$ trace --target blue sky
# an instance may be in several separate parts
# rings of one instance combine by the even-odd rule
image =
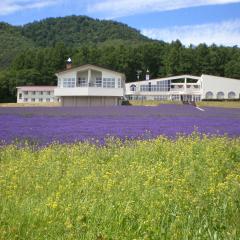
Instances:
[[[72,15],[86,15],[95,18],[116,20],[138,29],[145,35],[151,38],[170,42],[179,38],[185,45],[194,44],[198,44],[204,42],[208,44],[216,43],[218,45],[232,46],[236,45],[240,46],[240,0],[119,0],[117,1],[107,0],[22,0],[0,0],[0,21],[4,21],[15,25],[19,25],[49,17],[54,17]]]

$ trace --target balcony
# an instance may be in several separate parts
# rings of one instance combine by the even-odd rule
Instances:
[[[86,85],[70,88],[57,88],[54,90],[54,94],[56,97],[69,96],[110,96],[108,97],[114,96],[119,97],[123,97],[124,93],[123,88],[105,88],[100,86],[88,84],[84,84]]]

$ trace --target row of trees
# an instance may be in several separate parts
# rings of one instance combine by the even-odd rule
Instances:
[[[107,44],[92,45],[83,46],[79,48],[67,48],[63,43],[59,43],[51,48],[32,48],[24,51],[17,55],[9,68],[0,72],[0,101],[15,101],[16,90],[16,86],[23,85],[52,85],[56,84],[56,79],[55,72],[65,68],[65,62],[68,56],[72,57],[74,65],[77,65],[89,63],[107,67],[122,72],[126,74],[127,82],[136,81],[136,74],[137,70],[142,70],[142,74],[139,79],[144,79],[146,70],[150,69],[151,78],[183,74],[191,74],[195,75],[208,74],[230,77],[240,79],[240,49],[236,47],[218,47],[214,45],[209,47],[205,44],[201,44],[197,47],[191,46],[187,48],[179,41],[169,44],[162,42],[152,42],[132,44],[125,44],[122,42],[111,42]]]

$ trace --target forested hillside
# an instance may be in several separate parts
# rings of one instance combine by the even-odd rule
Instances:
[[[4,68],[10,65],[12,61],[16,55],[17,54],[23,50],[26,49],[34,47],[34,43],[29,39],[23,36],[21,32],[21,28],[19,27],[15,27],[5,23],[0,23],[0,69]]]
[[[63,18],[52,18],[37,22],[32,23],[21,27],[15,27],[4,23],[0,23],[0,70],[0,101],[15,101],[16,86],[21,85],[52,85],[56,84],[56,78],[54,74],[57,70],[64,68],[67,57],[72,57],[74,65],[90,63],[108,67],[125,73],[127,77],[127,81],[136,81],[136,70],[142,70],[142,79],[144,78],[145,72],[149,68],[152,78],[164,76],[183,74],[190,74],[199,75],[203,73],[238,78],[240,79],[240,48],[236,47],[231,48],[213,45],[209,47],[203,43],[198,46],[184,47],[180,41],[169,43],[151,40],[140,34],[140,32],[123,24],[112,21],[105,21],[95,20],[88,17],[82,17],[72,16]]]

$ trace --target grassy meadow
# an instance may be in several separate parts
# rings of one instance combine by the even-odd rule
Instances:
[[[51,103],[47,102],[49,103],[43,102],[45,103],[0,103],[0,107],[57,107],[62,105],[59,103]]]
[[[200,101],[202,102],[197,102],[197,106],[202,107],[212,107],[229,108],[240,108],[240,101]],[[131,105],[136,106],[158,106],[164,104],[182,104],[182,102],[178,101],[165,101],[147,100],[142,100],[144,101],[138,100],[133,100],[129,101]]]
[[[123,143],[119,140],[109,140],[108,144],[102,146],[86,143],[80,143],[72,145],[60,145],[56,144],[36,150],[29,146],[18,148],[14,145],[5,146],[0,148],[0,239],[4,240],[23,239],[94,239],[99,240],[122,239],[171,239],[175,240],[184,239],[240,239],[240,138],[231,139],[226,137],[201,137],[195,133],[188,137],[179,136],[175,141],[161,136],[154,140],[129,141]]]
[[[203,102],[198,102],[197,105],[201,107],[213,107],[230,108],[240,108],[240,101],[201,101]]]

